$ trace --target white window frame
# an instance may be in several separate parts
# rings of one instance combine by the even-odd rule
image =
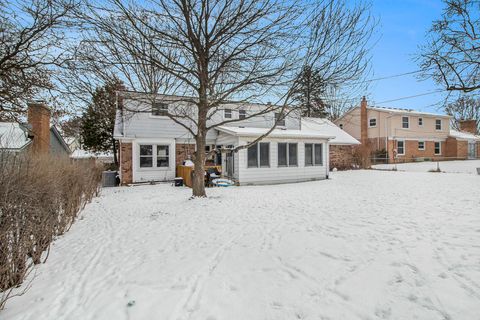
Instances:
[[[248,159],[248,149],[254,146],[250,146],[249,148],[246,148],[247,153],[246,157],[247,163],[246,162],[247,166],[248,169],[253,168],[270,168],[271,166],[271,153],[270,142],[258,142],[256,143],[257,151],[257,166],[249,166]],[[267,166],[263,165],[264,166],[261,165],[260,152],[260,144],[267,144],[268,146],[268,164]]]
[[[247,115],[247,113],[245,109],[239,109],[238,114],[239,112],[239,119],[245,119]]]
[[[277,167],[281,168],[288,167],[298,167],[299,159],[298,155],[299,153],[299,144],[296,142],[278,142],[277,145]],[[278,152],[280,143],[281,144],[285,144],[286,146],[286,165],[279,165],[278,163],[279,152]],[[296,159],[297,164],[295,165],[290,165],[290,155],[289,151],[290,145],[295,145],[297,146],[296,151]]]
[[[232,109],[228,108],[225,108],[224,111],[224,118],[227,119],[232,119]],[[228,117],[227,115],[228,113]]]
[[[171,168],[171,145],[169,144],[163,143],[159,143],[141,142],[143,143],[138,143],[138,151],[136,157],[137,155],[138,166],[139,170],[163,170]],[[168,148],[168,153],[167,157],[168,161],[168,166],[162,166],[158,167],[158,147],[160,146],[164,146]],[[150,156],[141,156],[140,151],[141,153],[141,146],[152,146],[152,155]],[[143,157],[152,157],[152,166],[148,167],[142,167],[141,165],[141,161],[139,160]]]
[[[434,155],[442,155],[442,146],[440,141],[435,141],[434,144]],[[438,150],[439,148],[439,153],[436,152],[436,148],[437,150],[436,146],[437,142],[439,146]]]
[[[281,113],[279,112],[275,112],[274,115],[274,120],[277,124],[278,127],[284,127],[286,126],[286,122],[285,115],[283,115],[283,119],[277,121],[277,119],[281,117]]]
[[[410,117],[408,116],[402,116],[401,119],[401,125],[402,129],[409,129],[410,127]],[[404,127],[404,121],[405,117],[407,120],[407,127]]]
[[[406,147],[405,140],[401,139],[399,139],[396,141],[396,145],[397,155],[403,155],[401,156],[405,155],[406,151]],[[403,143],[403,152],[401,153],[399,152],[399,148],[398,143],[401,142]]]
[[[304,143],[304,154],[306,155],[306,145],[312,145],[312,164],[307,164],[306,161],[306,157],[305,155],[304,158],[304,163],[305,167],[324,166],[324,154],[325,152],[324,147],[324,143]],[[321,146],[321,162],[320,164],[316,164],[315,149],[316,144]]]
[[[418,125],[419,127],[423,127],[424,125],[423,117],[419,117],[418,120]]]
[[[436,131],[440,131],[444,128],[443,127],[442,119],[435,119],[435,129]],[[440,123],[440,129],[437,129],[437,121],[441,122]]]
[[[151,111],[150,115],[153,117],[163,118],[167,118],[168,116],[169,109],[169,105],[167,103],[161,102],[153,102],[151,106]],[[154,106],[157,105],[161,105],[162,108],[164,113],[166,114],[154,114]]]
[[[418,143],[418,150],[424,151],[425,149],[425,141],[421,140],[419,140]],[[421,147],[420,149],[420,143],[424,144],[423,145],[422,149]]]
[[[371,117],[373,118],[369,118],[368,123],[368,127],[371,128],[377,127],[377,118],[375,117]],[[375,124],[373,125],[371,125],[371,121],[374,120],[375,122]]]

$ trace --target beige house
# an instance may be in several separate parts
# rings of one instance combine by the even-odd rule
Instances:
[[[406,161],[414,161],[423,158],[448,159],[453,158],[461,159],[476,158],[480,153],[480,136],[476,135],[476,125],[472,125],[472,121],[464,121],[460,123],[462,131],[455,131],[450,128],[451,116],[422,112],[406,109],[399,109],[368,106],[364,96],[360,107],[352,108],[335,122],[338,126],[357,139],[364,145],[368,145],[372,151],[385,149],[390,160],[399,159]]]

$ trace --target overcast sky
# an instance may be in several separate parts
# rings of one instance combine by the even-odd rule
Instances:
[[[418,46],[425,42],[425,36],[433,20],[440,18],[442,12],[443,4],[440,0],[373,0],[372,7],[373,14],[380,20],[377,33],[377,42],[372,51],[373,57],[372,65],[374,74],[370,78],[377,78],[419,70],[418,64],[414,61],[414,57],[418,50]],[[381,102],[408,96],[425,93],[439,89],[431,80],[419,81],[414,74],[390,79],[371,82],[369,97],[371,102],[379,105],[438,112],[438,107],[431,105],[442,101],[443,94],[434,94],[392,102],[381,103]]]

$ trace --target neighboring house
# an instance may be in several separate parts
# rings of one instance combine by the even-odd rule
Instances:
[[[468,151],[468,147],[462,148],[456,145],[463,146],[470,143],[459,138],[450,128],[451,116],[428,113],[405,109],[388,108],[368,106],[364,96],[360,107],[353,108],[347,112],[335,122],[338,126],[354,137],[360,140],[363,145],[367,145],[372,151],[384,149],[387,153],[389,160],[398,159],[406,161],[413,161],[426,158],[445,159],[461,159],[474,158],[478,156],[478,146],[475,141],[475,147]],[[466,133],[464,127],[461,132]]]
[[[81,161],[94,160],[99,163],[106,164],[114,164],[114,157],[112,152],[93,152],[85,150],[82,145],[81,141],[79,137],[68,137],[64,139],[72,152],[71,153],[70,158],[74,160]]]
[[[302,117],[301,124],[303,129],[308,129],[317,131],[334,136],[336,137],[329,141],[329,150],[330,168],[345,169],[351,169],[354,164],[354,147],[361,144],[360,142],[345,131],[341,129],[330,120],[323,118],[318,118]]]
[[[254,146],[230,153],[228,149],[247,144],[266,132],[275,122],[276,113],[270,112],[238,122],[234,122],[209,130],[206,138],[207,142],[205,153],[216,147],[223,149],[222,153],[209,159],[209,163],[222,166],[222,174],[240,185],[282,183],[324,179],[328,177],[329,140],[335,137],[313,130],[303,130],[299,116],[295,114],[289,116],[272,131],[270,135]],[[188,111],[195,111],[195,106],[186,102],[184,97],[157,95],[153,104],[146,94],[119,91],[119,105],[114,135],[120,142],[120,173],[122,184],[146,181],[159,181],[172,180],[176,175],[176,166],[191,157],[195,149],[195,141],[188,131],[168,117],[166,113],[182,108]],[[231,119],[242,119],[261,110],[265,110],[266,105],[232,103],[222,105],[222,109],[211,115],[208,125]]]
[[[28,110],[28,124],[25,125],[11,122],[0,122],[0,151],[19,152],[30,150],[40,153],[49,153],[61,156],[68,156],[71,152],[67,144],[56,127],[50,124],[50,109],[43,103],[41,102],[29,103]]]

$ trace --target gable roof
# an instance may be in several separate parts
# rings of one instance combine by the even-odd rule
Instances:
[[[322,139],[332,139],[336,136],[326,134],[313,130],[305,130],[283,129],[274,129],[267,137],[290,138],[307,138],[313,139],[317,138]],[[220,126],[215,129],[220,131],[234,136],[247,137],[257,137],[267,133],[271,129],[269,128],[243,127]]]
[[[17,123],[9,122],[0,122],[0,149],[16,151],[20,151],[30,144],[32,140],[28,137],[28,130],[23,126]]]
[[[321,118],[303,117],[301,121],[302,130],[306,130],[317,131],[320,133],[328,135],[335,136],[335,139],[330,140],[330,144],[335,145],[356,145],[360,144],[360,142],[329,120],[325,118]]]

